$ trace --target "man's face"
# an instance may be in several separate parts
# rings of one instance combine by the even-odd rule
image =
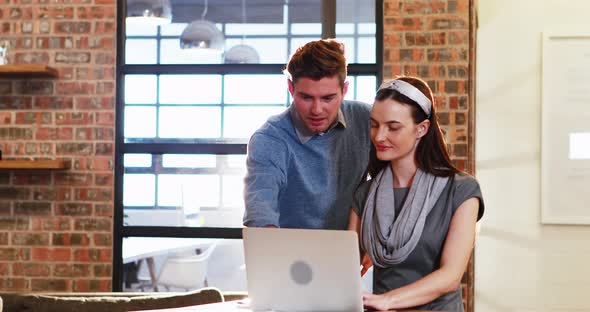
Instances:
[[[314,133],[319,133],[327,131],[332,124],[337,120],[338,112],[348,87],[348,82],[345,82],[344,86],[341,90],[338,75],[330,77],[326,77],[319,80],[314,80],[306,77],[298,78],[295,83],[289,81],[289,90],[293,98],[293,104],[296,110],[307,129]]]

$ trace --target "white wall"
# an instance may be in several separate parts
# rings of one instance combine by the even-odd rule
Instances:
[[[573,226],[541,225],[540,220],[541,65],[542,31],[575,29],[590,31],[590,0],[480,0],[478,18],[476,96],[476,175],[481,184],[486,204],[486,210],[476,248],[475,269],[475,308],[476,312],[493,311],[590,311],[590,226]]]

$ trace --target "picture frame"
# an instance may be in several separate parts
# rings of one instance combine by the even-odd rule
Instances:
[[[590,32],[550,32],[543,32],[542,64],[541,163],[541,224],[552,224],[590,225],[590,128],[588,120],[590,120]]]

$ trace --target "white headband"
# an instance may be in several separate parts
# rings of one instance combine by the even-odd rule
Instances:
[[[407,97],[416,102],[422,109],[426,114],[429,118],[431,113],[432,103],[422,92],[411,84],[405,81],[397,79],[398,80],[391,80],[383,82],[379,88],[378,91],[385,89],[389,89],[397,91]]]

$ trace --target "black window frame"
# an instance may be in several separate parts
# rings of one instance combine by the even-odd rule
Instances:
[[[123,175],[125,171],[123,160],[123,156],[130,153],[163,154],[217,154],[221,155],[246,153],[246,143],[216,143],[209,141],[188,143],[124,143],[124,77],[128,74],[222,74],[276,74],[282,71],[286,64],[197,64],[185,65],[181,64],[125,65],[125,42],[126,38],[125,25],[126,0],[117,0],[117,48],[116,71],[116,90],[115,153],[114,206],[113,221],[112,286],[113,291],[119,292],[123,291],[123,274],[122,243],[123,237],[165,237],[190,238],[242,239],[242,228],[194,227],[148,226],[126,226],[122,223],[124,218],[123,195]],[[375,0],[375,22],[376,26],[375,39],[376,56],[374,64],[362,64],[352,63],[348,65],[348,76],[377,76],[377,87],[382,80],[383,48],[383,2]],[[334,33],[335,24],[330,27],[327,33],[324,29],[321,34]]]

